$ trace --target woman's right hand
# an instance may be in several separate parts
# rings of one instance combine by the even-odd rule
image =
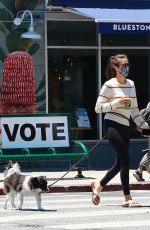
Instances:
[[[131,99],[127,97],[122,97],[122,99],[121,97],[119,101],[120,103],[121,104],[128,105],[126,104],[130,103]]]
[[[127,97],[122,97],[121,99],[120,97],[119,103],[124,107],[130,107],[131,101],[131,99]]]

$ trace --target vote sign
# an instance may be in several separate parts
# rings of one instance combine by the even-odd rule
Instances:
[[[44,116],[38,117],[34,116],[36,117],[1,117],[1,122],[2,148],[30,148],[51,147],[65,147],[69,146],[69,142],[68,123],[67,116]]]

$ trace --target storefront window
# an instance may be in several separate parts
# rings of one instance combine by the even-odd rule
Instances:
[[[150,41],[149,36],[148,34],[141,35],[141,34],[136,35],[138,34],[131,35],[133,34],[103,34],[102,36],[102,40],[101,42],[102,46],[148,46],[150,45]],[[138,40],[137,38],[138,35]]]
[[[53,112],[57,113],[62,112],[66,112],[70,113],[72,132],[74,139],[96,139],[96,115],[94,111],[95,104],[96,98],[96,80],[97,76],[96,71],[96,50],[58,50],[48,49],[48,103],[49,113]]]
[[[20,113],[18,114],[33,113],[44,113],[46,112],[45,67],[45,49],[43,49],[44,43],[45,42],[44,11],[45,1],[43,0],[27,1],[21,0],[16,2],[14,1],[1,1],[0,4],[0,95],[1,99],[0,104],[0,114],[13,114]],[[38,40],[26,38],[22,38],[22,34],[28,31],[31,22],[30,13],[25,12],[27,8],[29,10],[33,18],[33,28],[37,33],[41,34],[41,39]],[[20,25],[15,25],[14,20],[16,16],[23,19],[22,20]],[[23,14],[25,16],[22,18]]]
[[[97,61],[98,45],[96,25],[95,22],[85,21],[47,21],[47,36],[48,54],[47,58],[48,60],[48,112],[51,113],[69,113],[71,119],[72,139],[78,139],[91,140],[97,138],[97,117],[94,108],[97,95],[96,84],[98,78],[97,73]]]
[[[48,42],[47,40],[48,46],[93,46],[97,45],[96,25],[95,22],[90,22],[72,21],[48,21],[47,24],[47,32]]]

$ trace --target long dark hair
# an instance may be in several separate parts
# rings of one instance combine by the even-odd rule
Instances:
[[[109,59],[107,64],[106,67],[105,75],[107,80],[108,80],[116,76],[116,72],[113,66],[113,65],[118,66],[119,66],[119,62],[118,57],[119,59],[123,58],[127,58],[129,57],[125,54],[116,54],[115,56],[111,56]]]

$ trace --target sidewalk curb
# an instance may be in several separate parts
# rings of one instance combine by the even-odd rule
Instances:
[[[77,192],[92,192],[90,185],[77,185],[73,186],[51,186],[53,187],[48,186],[48,192],[46,193],[54,193]],[[147,183],[144,182],[140,183],[134,183],[130,184],[130,189],[133,190],[150,190],[150,183]],[[122,189],[122,185],[117,183],[115,184],[106,185],[104,189],[103,188],[104,193],[105,191],[109,192],[114,191],[121,191]],[[5,195],[3,188],[0,188],[0,195]]]
[[[64,186],[60,186],[50,187],[49,185],[48,192],[49,193],[53,193],[70,192],[91,192],[91,186],[89,185],[90,186],[85,185],[81,186],[82,185],[78,185],[74,186],[70,186],[66,187]],[[150,183],[133,183],[135,184],[130,184],[130,189],[133,190],[150,190]],[[105,191],[120,191],[122,190],[122,186],[123,185],[115,183],[117,184],[114,184],[106,185],[104,189],[102,190]]]

